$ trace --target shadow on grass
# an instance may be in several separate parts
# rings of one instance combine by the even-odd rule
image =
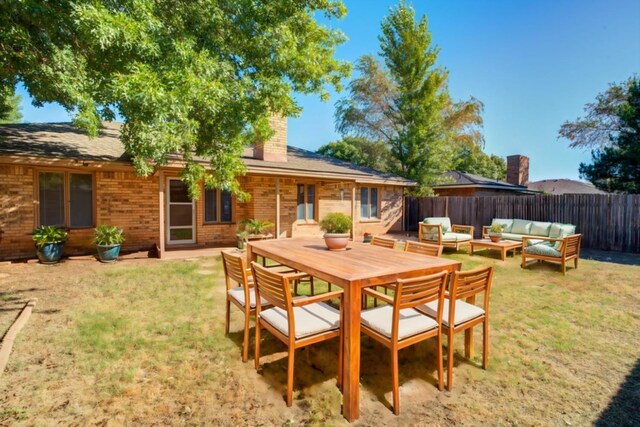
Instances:
[[[640,266],[640,254],[611,251],[607,251],[591,249],[581,249],[580,254],[581,258],[624,265],[633,265]]]
[[[620,387],[618,393],[613,397],[608,406],[600,415],[594,425],[598,427],[619,426],[640,426],[640,412],[638,408],[640,407],[640,359],[638,359],[635,365],[626,378],[624,383]]]

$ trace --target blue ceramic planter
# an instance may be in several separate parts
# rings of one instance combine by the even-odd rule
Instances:
[[[115,262],[118,258],[121,246],[120,243],[116,245],[109,245],[107,246],[97,245],[98,256],[101,262],[109,263],[110,262]]]
[[[54,264],[58,262],[61,257],[63,247],[65,243],[49,243],[37,249],[37,256],[42,264]]]

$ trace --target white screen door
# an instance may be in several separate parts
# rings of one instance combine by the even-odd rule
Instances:
[[[195,203],[189,196],[186,184],[177,178],[167,178],[167,233],[167,243],[171,244],[190,243],[195,243]]]

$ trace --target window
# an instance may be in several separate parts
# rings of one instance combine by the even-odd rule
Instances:
[[[378,209],[379,205],[378,188],[372,187],[361,187],[361,210],[360,215],[362,219],[378,219]]]
[[[205,189],[204,206],[204,222],[209,223],[232,222],[232,197],[229,191],[213,189]]]
[[[38,175],[39,225],[68,226],[74,228],[93,227],[93,178],[91,174],[65,172],[40,172]]]
[[[316,186],[313,184],[297,184],[297,220],[301,220],[312,221],[316,219]]]

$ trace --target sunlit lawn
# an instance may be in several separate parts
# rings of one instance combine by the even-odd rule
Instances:
[[[51,425],[86,424],[332,425],[345,423],[340,414],[341,395],[335,385],[337,343],[329,342],[297,355],[294,406],[288,409],[284,402],[286,366],[285,348],[265,332],[263,369],[256,374],[251,350],[249,364],[240,362],[242,318],[237,310],[232,311],[232,336],[224,337],[224,287],[219,259],[207,258],[189,261],[124,261],[109,266],[72,260],[53,268],[32,264],[0,267],[3,300],[38,296],[38,307],[17,341],[6,372],[0,378],[1,424]],[[491,297],[491,344],[489,370],[479,368],[481,336],[479,327],[476,333],[476,359],[470,363],[463,359],[463,338],[456,341],[455,389],[440,393],[435,387],[434,343],[425,343],[401,353],[401,415],[395,418],[390,411],[389,359],[385,349],[362,338],[361,425],[459,425],[586,425],[597,421],[640,358],[640,267],[582,260],[577,270],[570,269],[565,277],[551,264],[536,264],[522,271],[518,258],[502,262],[492,256],[459,254],[445,255],[462,261],[464,270],[489,263],[496,267]],[[614,407],[602,421],[611,425],[638,420],[638,415]]]

